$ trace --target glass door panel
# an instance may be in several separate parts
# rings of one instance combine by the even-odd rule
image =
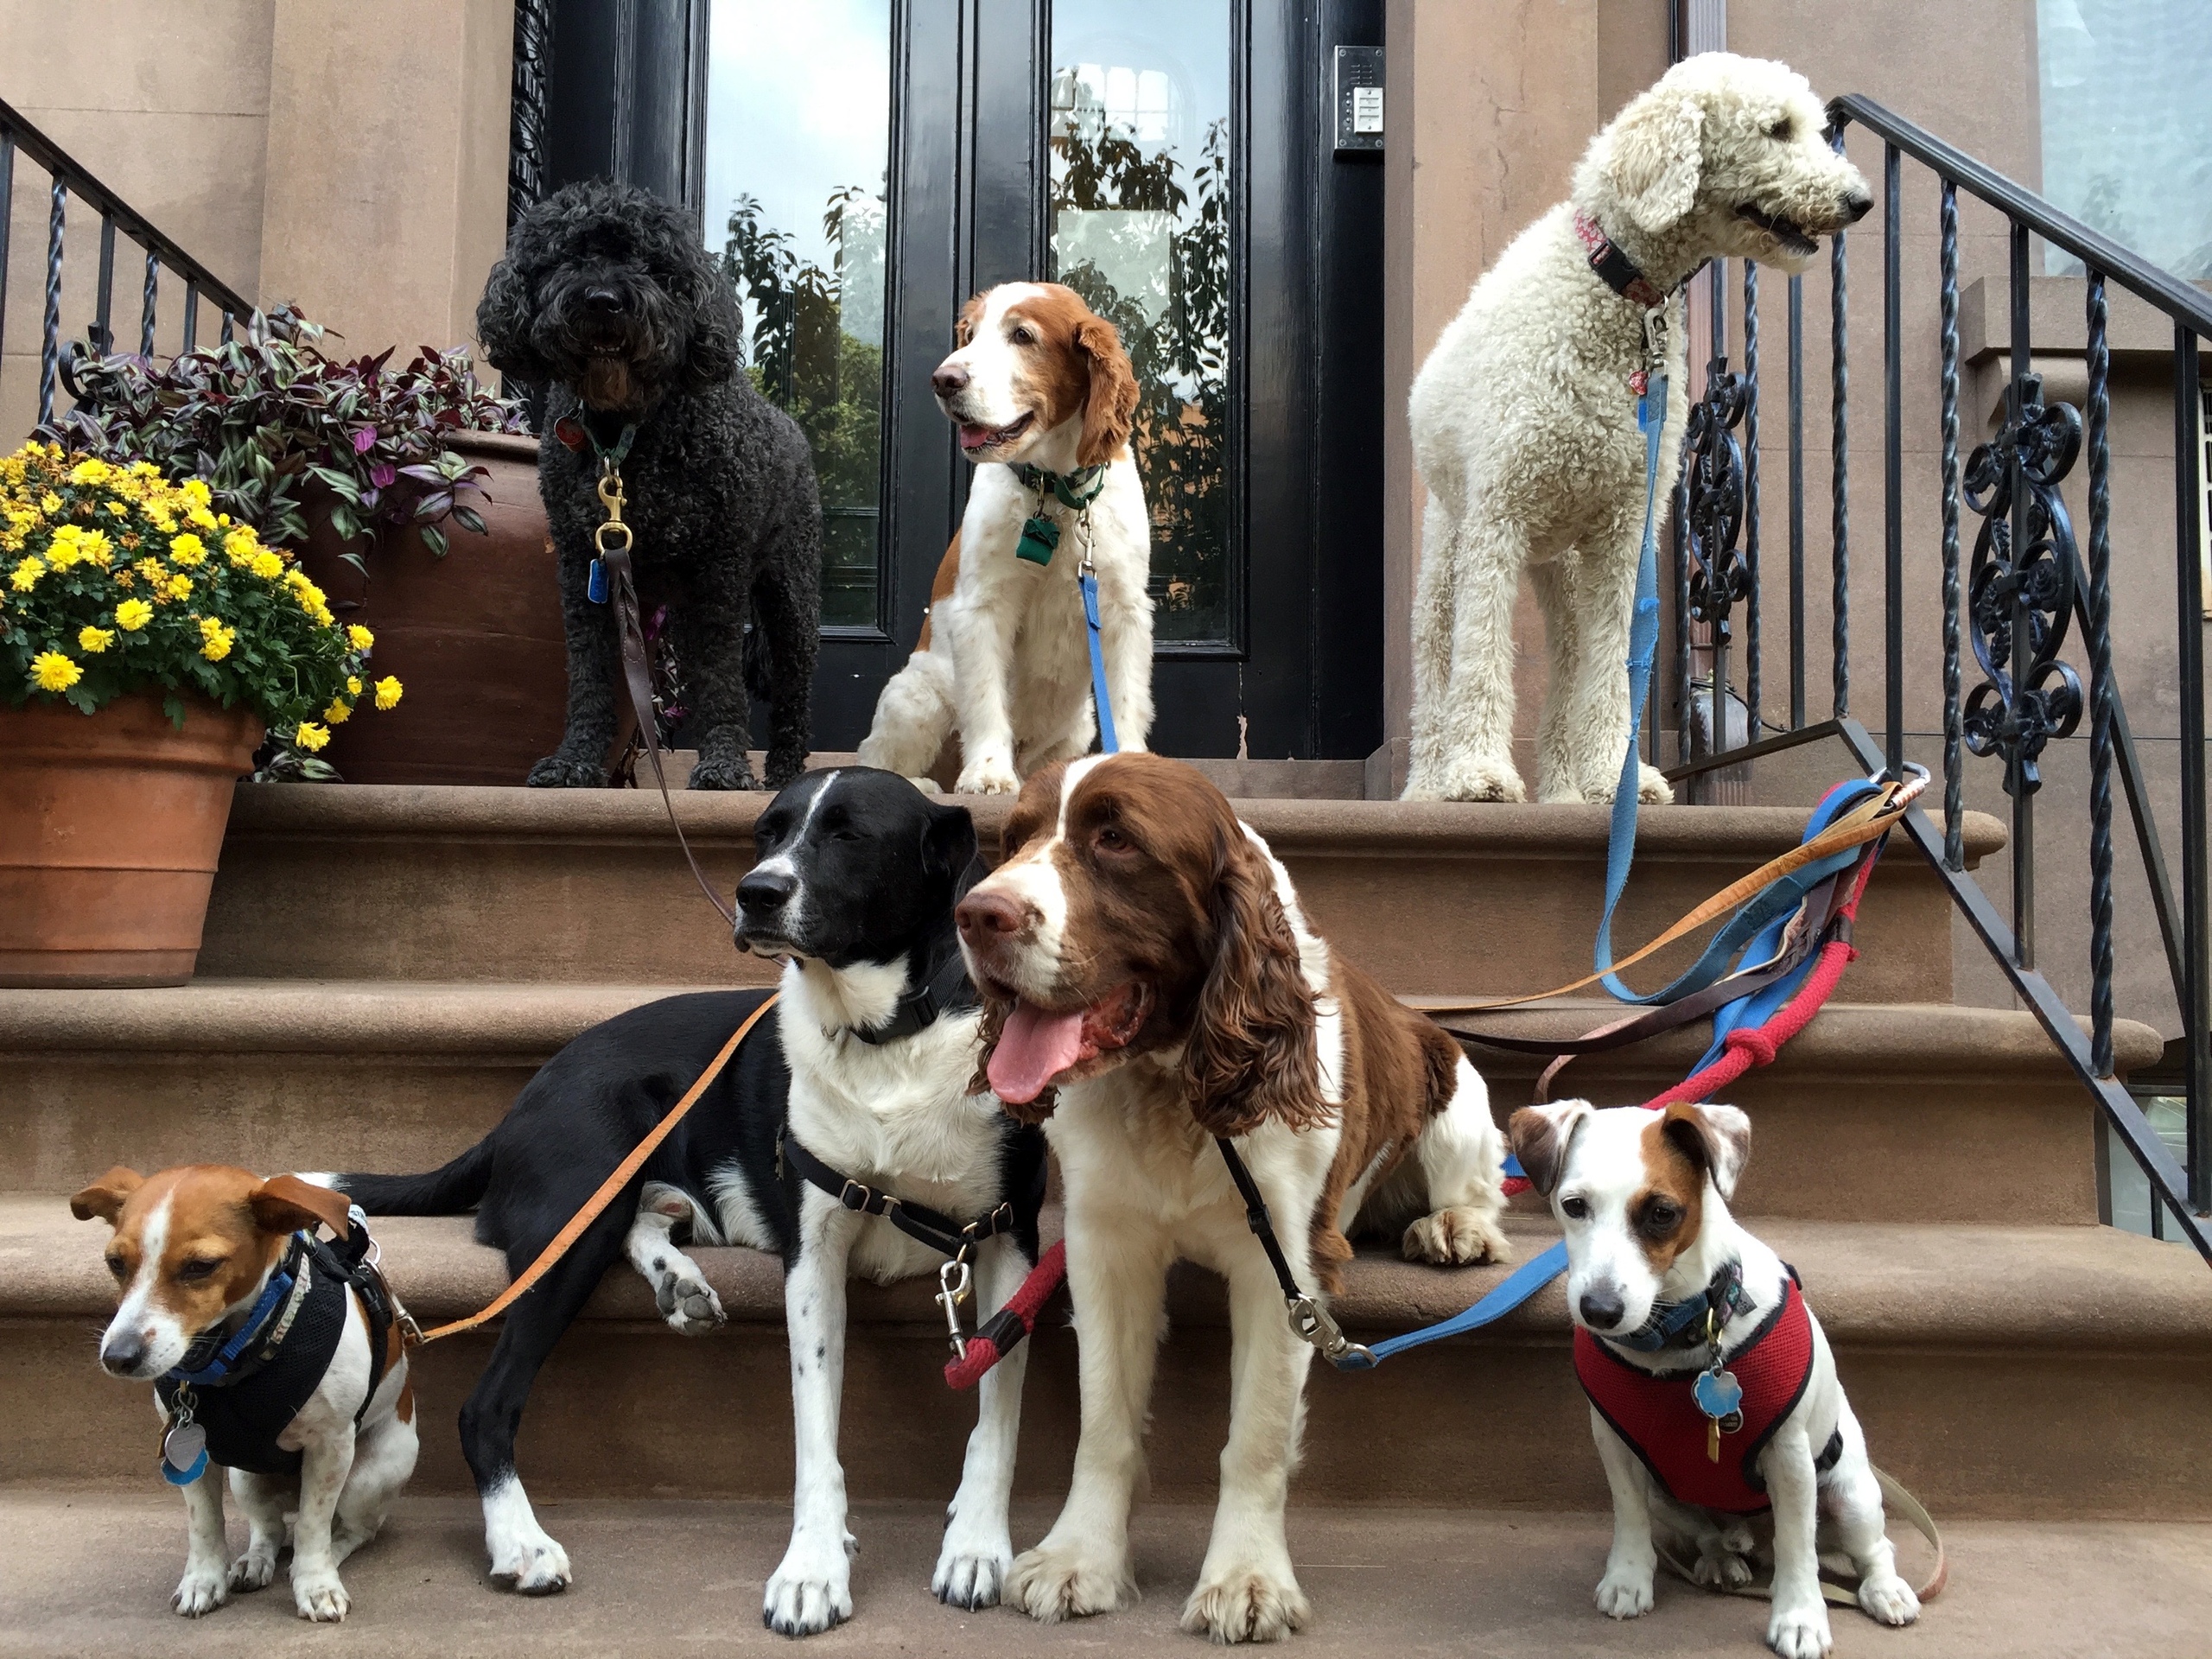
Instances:
[[[797,417],[812,448],[824,518],[823,621],[826,632],[881,626],[883,410],[891,108],[892,0],[715,0],[710,14],[704,168],[705,212],[710,245],[721,245],[742,308],[747,370],[763,393]]]
[[[1161,645],[1232,647],[1241,632],[1242,575],[1230,513],[1233,444],[1230,122],[1232,42],[1230,0],[1052,0],[1050,25],[1048,232],[1052,273],[1117,326],[1141,388],[1133,440],[1152,515],[1151,582],[1156,639]]]

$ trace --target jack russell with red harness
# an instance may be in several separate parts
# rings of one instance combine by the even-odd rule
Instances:
[[[1772,1512],[1774,1566],[1768,1644],[1785,1659],[1821,1659],[1833,1646],[1818,1559],[1822,1543],[1842,1549],[1858,1574],[1857,1605],[1881,1624],[1903,1626],[1918,1618],[1920,1599],[1897,1571],[1878,1482],[1822,1332],[1787,1265],[1736,1222],[1727,1206],[1749,1154],[1750,1120],[1737,1108],[1712,1104],[1596,1109],[1582,1100],[1520,1109],[1509,1125],[1512,1147],[1532,1186],[1548,1198],[1565,1232],[1577,1373],[1592,1403],[1592,1427],[1614,1501],[1614,1537],[1596,1602],[1611,1618],[1630,1618],[1651,1610],[1661,1546],[1678,1539],[1695,1550],[1694,1580],[1732,1591],[1751,1581],[1750,1516]]]

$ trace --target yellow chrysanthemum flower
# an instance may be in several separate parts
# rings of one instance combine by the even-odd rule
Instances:
[[[96,530],[81,534],[77,544],[84,558],[104,569],[111,565],[113,558],[113,544],[105,532]]]
[[[191,478],[184,480],[179,487],[181,495],[194,505],[207,506],[212,499],[211,487],[203,480],[198,478]]]
[[[296,747],[311,753],[320,751],[327,746],[330,739],[328,728],[308,721],[299,725],[294,735],[294,743]]]
[[[359,697],[362,690],[362,682],[358,675],[349,675],[346,683],[348,695]]]
[[[229,531],[222,540],[223,551],[233,565],[242,566],[250,564],[259,548],[257,538],[250,528],[241,527]]]
[[[26,557],[17,563],[11,575],[11,587],[17,592],[27,592],[32,589],[47,568],[44,562],[34,555]]]
[[[348,625],[346,632],[349,646],[358,652],[366,652],[372,649],[374,644],[374,635],[369,628],[359,624]]]
[[[397,677],[388,676],[375,684],[375,706],[380,710],[388,710],[399,704],[404,690]]]
[[[351,706],[340,701],[334,701],[324,712],[324,720],[328,725],[334,727],[345,723],[353,711]]]
[[[118,517],[127,517],[130,509],[124,500],[118,499],[106,503],[105,510],[111,515]]]
[[[217,522],[212,512],[207,507],[200,505],[194,505],[187,509],[185,516],[188,522],[200,528],[211,531],[218,529]]]
[[[205,543],[198,535],[188,531],[174,537],[169,543],[169,556],[179,565],[192,566],[202,563],[207,556]]]
[[[229,654],[235,641],[236,632],[216,618],[201,618],[199,624],[204,644],[200,654],[209,661],[221,661]]]
[[[123,601],[117,608],[116,619],[118,628],[127,632],[135,632],[143,629],[153,618],[153,607],[144,600],[132,599]]]
[[[59,652],[47,651],[35,655],[31,664],[33,680],[39,689],[50,692],[60,692],[76,683],[81,677],[81,671],[71,658]]]
[[[63,511],[64,503],[57,494],[48,491],[41,496],[39,504],[41,512],[48,516]]]
[[[188,599],[194,591],[194,584],[189,577],[178,574],[168,580],[166,591],[170,597],[179,600]]]
[[[113,643],[115,637],[114,631],[87,625],[79,631],[78,640],[80,649],[90,654],[104,653]]]
[[[111,469],[105,462],[96,458],[88,458],[79,462],[68,474],[68,480],[73,484],[96,486],[105,483],[110,476]]]
[[[248,565],[253,575],[265,581],[274,581],[281,576],[283,568],[281,558],[274,553],[263,548],[251,554]]]
[[[138,576],[151,583],[158,585],[165,583],[168,575],[162,566],[156,561],[150,558],[143,558],[136,562],[132,568]]]

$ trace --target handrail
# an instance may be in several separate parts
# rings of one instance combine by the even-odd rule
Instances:
[[[29,156],[50,175],[98,209],[128,236],[195,285],[203,299],[242,321],[254,314],[255,308],[100,181],[11,105],[0,99],[0,135],[12,139],[14,147]]]
[[[2088,266],[2207,339],[2212,339],[2212,296],[2175,276],[2079,221],[1989,167],[1864,95],[1848,94],[1830,100],[1827,111],[1839,128],[1852,119],[2009,217],[2080,258]]]

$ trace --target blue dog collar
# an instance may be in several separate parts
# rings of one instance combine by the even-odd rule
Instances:
[[[296,1274],[289,1270],[298,1260],[308,1243],[306,1234],[296,1234],[285,1262],[272,1276],[239,1330],[225,1342],[210,1333],[197,1339],[175,1368],[166,1373],[162,1380],[217,1388],[232,1380],[240,1357],[260,1336],[296,1288]],[[213,1351],[200,1358],[203,1348]]]

